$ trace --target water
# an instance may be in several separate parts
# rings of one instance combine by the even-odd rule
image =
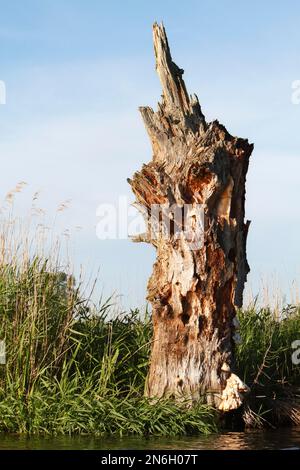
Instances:
[[[109,450],[126,449],[183,450],[245,450],[268,449],[300,449],[300,428],[282,428],[277,430],[238,432],[229,432],[204,436],[199,436],[179,438],[147,438],[149,439],[135,437],[117,438],[98,438],[86,436],[79,436],[71,437],[67,436],[57,437],[30,437],[2,434],[0,441],[0,450],[8,449],[12,450],[16,449],[71,450]]]

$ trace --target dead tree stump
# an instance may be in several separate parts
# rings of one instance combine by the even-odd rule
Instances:
[[[249,268],[246,257],[246,241],[249,222],[244,223],[245,184],[249,158],[254,147],[247,140],[231,136],[218,121],[207,123],[201,109],[197,96],[189,96],[182,78],[183,72],[172,60],[164,25],[153,24],[153,33],[156,67],[163,89],[162,100],[156,113],[150,107],[141,107],[140,111],[152,144],[153,154],[152,161],[141,168],[129,182],[136,197],[138,205],[145,215],[147,232],[137,237],[135,241],[151,242],[157,250],[157,257],[148,285],[148,299],[151,303],[154,332],[150,366],[145,393],[151,397],[171,397],[196,401],[201,397],[221,410],[235,409],[242,403],[243,395],[249,389],[234,373],[234,342],[239,333],[235,308],[242,305],[243,288]],[[203,236],[201,242],[195,235],[200,225],[200,212],[192,210],[200,207],[204,216]],[[174,220],[173,206],[182,210],[182,223]],[[190,222],[187,237],[185,227],[187,219],[183,212],[187,205]],[[168,235],[162,230],[165,218],[171,223]],[[157,207],[162,208],[157,216]]]

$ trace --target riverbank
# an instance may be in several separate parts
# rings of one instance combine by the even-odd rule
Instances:
[[[0,338],[5,346],[4,364],[0,365],[0,432],[36,435],[84,434],[101,435],[175,436],[216,433],[224,423],[216,411],[201,402],[192,408],[164,399],[154,403],[143,397],[152,337],[152,325],[149,313],[136,310],[127,313],[115,312],[111,299],[96,305],[75,280],[68,267],[62,264],[57,254],[45,256],[32,253],[32,243],[26,238],[22,241],[3,231],[1,235],[0,266]],[[300,338],[300,306],[288,306],[280,312],[267,308],[258,308],[254,301],[252,306],[239,312],[241,344],[236,347],[236,366],[238,375],[252,388],[243,409],[226,420],[226,426],[255,428],[278,426],[282,424],[300,424],[300,366],[292,362],[292,343]]]
[[[141,436],[156,435],[174,436],[216,432],[220,425],[219,417],[213,409],[202,403],[191,409],[164,399],[154,404],[143,397],[151,340],[151,319],[149,314],[136,311],[111,316],[111,305],[109,301],[97,307],[87,299],[83,299],[73,278],[53,267],[47,261],[36,258],[21,267],[9,265],[0,267],[0,281],[1,337],[5,338],[7,363],[1,366],[0,387],[0,432],[39,434],[52,434],[137,435]],[[252,391],[245,405],[243,414],[239,416],[247,427],[277,426],[284,423],[300,424],[300,410],[297,389],[299,385],[299,366],[293,365],[291,343],[297,339],[300,329],[300,315],[298,307],[290,307],[281,313],[281,320],[269,309],[257,310],[254,306],[250,309],[239,312],[241,342],[236,351],[238,373],[251,387]]]

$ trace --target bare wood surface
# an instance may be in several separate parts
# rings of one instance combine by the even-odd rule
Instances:
[[[204,245],[196,249],[182,236],[159,237],[154,240],[149,230],[135,240],[153,243],[158,254],[148,286],[148,299],[152,305],[154,334],[150,368],[145,394],[152,397],[169,396],[196,401],[202,396],[223,411],[239,407],[247,387],[234,373],[234,339],[237,333],[236,307],[242,305],[243,290],[249,268],[246,257],[246,241],[249,223],[244,221],[245,213],[245,183],[249,160],[253,147],[247,140],[231,136],[218,121],[207,123],[201,109],[197,96],[188,95],[182,76],[184,72],[172,60],[164,25],[153,24],[153,38],[157,72],[161,82],[163,94],[156,113],[148,106],[140,109],[153,149],[152,161],[141,168],[129,182],[139,204],[149,217],[154,203],[167,206],[202,205],[205,213],[205,226]]]

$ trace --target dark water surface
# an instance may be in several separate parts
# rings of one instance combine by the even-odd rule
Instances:
[[[99,438],[84,436],[68,437],[70,436],[56,437],[30,437],[0,434],[0,450],[9,449],[37,449],[94,450],[140,449],[171,450],[238,450],[273,449],[300,449],[300,428],[282,428],[277,430],[238,432],[229,432],[204,436],[199,436],[179,438],[147,438],[149,439],[135,437],[117,438]]]

